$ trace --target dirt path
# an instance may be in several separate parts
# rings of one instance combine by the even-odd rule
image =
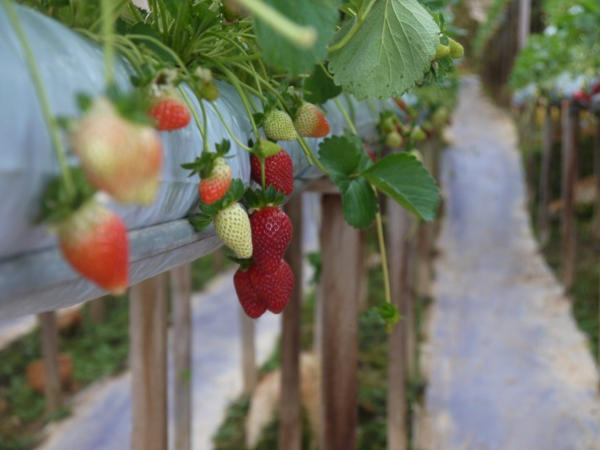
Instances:
[[[489,449],[508,450],[600,449],[600,401],[598,395],[598,374],[585,340],[571,316],[569,303],[561,287],[538,253],[525,208],[524,186],[514,127],[509,116],[482,96],[478,80],[469,76],[463,80],[452,132],[454,144],[443,156],[442,180],[446,204],[445,217],[438,245],[441,254],[436,263],[435,299],[426,328],[427,340],[422,349],[423,371],[428,381],[424,410],[417,425],[417,448],[429,450]]]

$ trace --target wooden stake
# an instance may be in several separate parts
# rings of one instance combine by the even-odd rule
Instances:
[[[239,317],[241,329],[242,366],[243,389],[244,393],[251,393],[255,388],[257,381],[255,346],[255,326],[254,319],[252,319],[246,315],[241,307],[239,309]]]
[[[321,381],[322,391],[321,423],[323,427],[321,448],[325,450],[350,450],[356,447],[357,412],[358,312],[359,278],[362,272],[360,232],[346,224],[343,218],[341,196],[326,194],[322,198],[322,214],[321,237],[323,261],[322,284],[323,282]]]
[[[546,106],[546,114],[543,126],[542,157],[540,176],[540,198],[538,214],[538,222],[539,236],[541,245],[545,245],[549,238],[549,227],[548,206],[550,202],[550,176],[551,160],[554,136],[553,124],[551,114],[551,105]]]
[[[278,445],[280,450],[300,450],[302,434],[300,380],[300,327],[301,315],[303,267],[302,230],[302,195],[296,195],[286,204],[285,209],[292,223],[293,229],[293,238],[287,251],[286,258],[295,276],[294,292],[283,312],[282,321],[281,352],[281,392],[279,412],[280,416],[279,439]]]
[[[597,118],[595,142],[594,170],[594,173],[596,186],[594,214],[594,221],[593,232],[595,239],[600,240],[600,119]]]
[[[530,32],[531,10],[531,0],[519,0],[519,27],[518,44],[520,50],[526,45]]]
[[[192,409],[191,400],[192,396],[191,373],[191,338],[192,334],[191,325],[191,264],[185,264],[170,271],[173,324],[173,338],[172,345],[174,372],[174,399],[173,403],[174,423],[174,440],[175,450],[191,450],[191,413]]]
[[[41,331],[43,361],[44,365],[45,408],[47,414],[51,414],[59,409],[61,405],[61,385],[59,372],[58,351],[58,334],[56,316],[55,311],[49,311],[38,314],[38,320]]]
[[[132,450],[167,450],[167,373],[166,368],[167,318],[166,275],[163,273],[142,282],[132,288],[130,298],[130,360],[132,383],[132,429],[131,446]]]
[[[562,143],[563,147],[562,194],[563,199],[562,220],[562,256],[563,270],[562,275],[564,287],[568,289],[571,285],[573,281],[575,266],[575,248],[576,244],[574,202],[575,189],[575,185],[577,181],[577,143],[579,123],[579,110],[568,100],[563,100],[562,105],[563,134]]]
[[[89,308],[90,318],[92,322],[97,323],[102,323],[105,321],[106,313],[105,303],[106,297],[100,297],[100,298],[93,300],[89,302]]]

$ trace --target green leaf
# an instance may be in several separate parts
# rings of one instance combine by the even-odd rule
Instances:
[[[342,136],[335,136],[325,139],[319,146],[319,159],[328,171],[333,181],[337,186],[342,196],[343,212],[346,220],[352,227],[361,228],[369,226],[374,220],[377,210],[377,200],[374,192],[368,181],[359,174],[371,166],[372,162],[364,150],[362,142],[358,136],[349,134]]]
[[[258,42],[263,52],[263,57],[265,61],[279,69],[288,71],[295,75],[309,72],[317,62],[325,58],[327,51],[327,47],[335,33],[335,29],[338,19],[337,7],[340,0],[265,0],[264,2],[273,7],[299,25],[311,25],[316,31],[318,36],[315,44],[310,49],[301,49],[280,35],[269,26],[255,17],[255,29]]]
[[[304,99],[309,102],[320,104],[324,103],[328,100],[337,96],[341,93],[342,89],[341,87],[336,85],[333,81],[330,74],[326,73],[321,65],[316,65],[312,74],[305,80],[304,85],[305,94]]]
[[[400,153],[386,156],[362,173],[367,180],[378,189],[392,198],[406,209],[426,220],[430,221],[434,219],[439,201],[439,191],[434,180],[427,170],[415,156],[407,153]]]
[[[397,309],[395,305],[386,302],[378,306],[378,312],[380,317],[385,324],[387,331],[390,332],[395,324],[399,321],[400,317]]]
[[[383,98],[398,97],[423,77],[423,73],[429,68],[439,42],[439,29],[431,15],[417,0],[380,0],[375,3],[370,13],[358,30],[345,46],[330,55],[329,68],[334,75],[335,82],[360,99],[368,97]],[[352,23],[348,23],[338,34],[337,42],[350,30]]]

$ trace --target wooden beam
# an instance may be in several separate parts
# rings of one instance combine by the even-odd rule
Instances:
[[[303,292],[302,286],[303,274],[302,222],[303,218],[302,195],[295,195],[285,206],[285,210],[290,218],[293,228],[293,238],[287,251],[286,258],[295,276],[295,282],[293,294],[283,312],[282,321],[281,350],[281,393],[279,410],[280,420],[278,446],[280,450],[300,450],[302,434],[300,382],[300,335],[301,307]]]
[[[101,297],[96,299],[89,302],[89,308],[90,318],[92,322],[97,323],[102,323],[105,321],[106,313],[105,303],[106,297]]]
[[[548,206],[550,202],[550,177],[551,161],[554,137],[553,123],[551,115],[551,105],[546,106],[546,113],[543,126],[542,147],[542,155],[540,175],[540,197],[538,215],[538,225],[540,244],[545,245],[549,238],[549,221]]]
[[[595,199],[594,216],[593,234],[596,240],[600,240],[600,119],[596,118],[595,152],[594,159],[594,172],[596,187]]]
[[[60,408],[61,404],[61,384],[59,371],[58,352],[58,334],[56,316],[55,311],[49,311],[38,314],[38,320],[41,331],[42,351],[44,366],[45,409],[47,414],[51,414]]]
[[[571,285],[573,281],[575,266],[576,237],[575,230],[575,218],[574,205],[575,185],[577,181],[577,163],[578,143],[577,145],[579,122],[579,112],[575,105],[568,100],[563,100],[562,105],[562,118],[563,124],[562,135],[562,146],[563,164],[562,177],[562,194],[563,200],[562,219],[561,223],[562,229],[562,279],[564,286],[568,289]]]
[[[256,359],[255,340],[255,324],[254,320],[246,315],[241,307],[239,309],[239,317],[241,329],[242,370],[243,388],[243,393],[251,393],[255,388],[257,381]]]
[[[191,267],[189,263],[170,270],[172,308],[173,320],[173,336],[172,345],[174,373],[174,396],[173,403],[174,425],[174,450],[191,450],[191,419],[192,415],[191,354],[192,339],[191,320]]]
[[[130,302],[130,359],[132,386],[132,425],[131,446],[132,450],[167,450],[167,372],[166,368],[167,342],[167,313],[166,274],[164,273],[137,284],[131,289]]]
[[[321,236],[323,265],[322,278],[323,288],[321,378],[322,395],[321,422],[323,428],[321,448],[325,450],[350,450],[356,447],[357,417],[358,306],[359,277],[362,271],[360,231],[353,228],[344,222],[341,199],[339,195],[324,194],[322,198],[322,213]]]

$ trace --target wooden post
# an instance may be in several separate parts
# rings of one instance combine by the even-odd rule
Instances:
[[[89,307],[90,319],[95,323],[102,323],[105,321],[106,313],[105,303],[106,297],[100,297],[100,298],[93,300],[89,302]]]
[[[542,155],[540,178],[540,198],[538,216],[538,220],[539,238],[542,245],[546,244],[549,238],[549,227],[548,206],[550,202],[550,177],[551,159],[553,147],[554,134],[553,125],[551,114],[551,105],[546,106],[546,114],[543,126]]]
[[[283,311],[282,322],[281,349],[281,392],[279,412],[280,418],[278,448],[282,450],[300,450],[302,434],[300,380],[300,327],[301,315],[303,263],[302,234],[302,195],[296,195],[286,204],[285,209],[292,223],[294,233],[286,257],[295,277],[294,291],[291,298]]]
[[[173,324],[173,339],[172,344],[174,371],[174,399],[173,403],[174,415],[174,440],[175,450],[191,450],[191,401],[192,395],[191,378],[191,264],[185,264],[170,271]]]
[[[130,301],[130,360],[132,383],[132,425],[131,446],[132,450],[167,450],[167,372],[166,368],[167,322],[166,274],[160,274],[134,286],[131,290]]]
[[[593,234],[596,240],[600,240],[600,119],[597,118],[595,142],[594,171],[596,189],[595,196],[594,219]]]
[[[49,311],[38,314],[38,320],[41,331],[43,361],[44,363],[44,380],[46,413],[50,414],[56,411],[61,405],[61,385],[59,372],[58,351],[58,334],[56,316],[55,311]]]
[[[356,445],[357,417],[358,307],[359,284],[358,280],[362,271],[360,231],[346,224],[343,218],[341,196],[326,193],[322,198],[322,213],[321,236],[323,263],[322,281],[323,285],[321,380],[322,392],[321,423],[323,427],[321,449],[326,450],[353,450]]]
[[[255,349],[255,326],[254,319],[252,319],[245,314],[242,308],[239,308],[239,317],[241,329],[242,368],[243,388],[243,393],[251,393],[255,387],[257,382],[256,360]]]
[[[406,393],[405,389],[410,357],[408,345],[408,331],[407,310],[409,293],[407,264],[408,240],[412,220],[409,214],[393,200],[387,200],[387,226],[388,260],[392,301],[403,318],[395,325],[389,337],[388,355],[387,440],[387,450],[406,450],[407,444]]]
[[[530,33],[531,0],[519,0],[519,23],[518,48],[521,49],[526,45],[528,37]]]
[[[562,277],[564,286],[568,289],[571,285],[573,281],[575,265],[575,248],[576,244],[574,203],[575,187],[577,180],[577,143],[579,123],[579,112],[575,105],[568,100],[563,100],[562,105],[563,136],[562,141],[563,168],[562,173],[563,178],[562,183],[562,198],[563,202],[562,217]]]

